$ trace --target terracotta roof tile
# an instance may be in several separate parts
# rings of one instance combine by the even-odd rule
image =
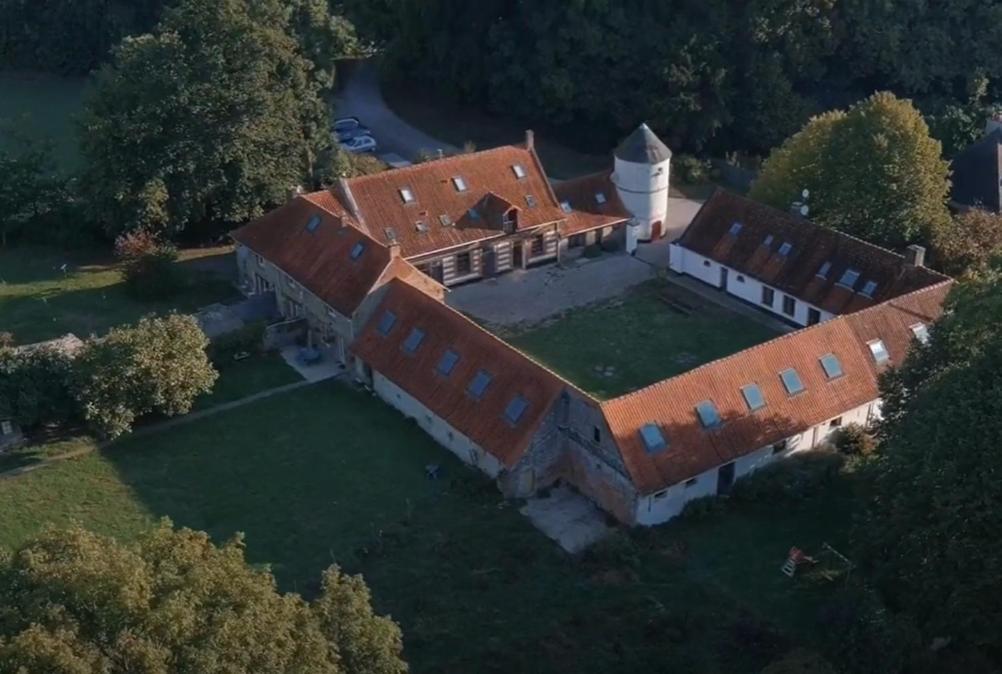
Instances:
[[[941,282],[948,278],[928,268],[911,266],[898,254],[774,208],[723,190],[717,190],[703,206],[680,238],[678,244],[825,310],[837,314],[847,313],[873,305],[890,298]],[[851,269],[859,273],[852,290],[840,285],[843,275]],[[868,282],[876,283],[869,297],[862,293]],[[733,223],[742,223],[736,236],[729,233]],[[784,244],[790,244],[785,255],[780,252]]]
[[[629,220],[632,216],[623,204],[615,187],[611,180],[611,171],[602,172],[560,182],[554,188],[558,201],[562,203],[566,202],[571,207],[571,212],[565,214],[566,222],[561,231],[564,237],[598,228],[617,224]],[[605,203],[599,203],[595,196],[599,193],[605,195]]]
[[[387,293],[369,322],[353,344],[352,352],[456,429],[496,457],[505,466],[512,467],[524,453],[539,425],[566,386],[565,382],[515,349],[484,330],[458,312],[399,280],[388,283]],[[481,368],[494,376],[479,401],[466,392],[472,380]],[[505,411],[517,394],[529,404],[515,425],[505,419]],[[446,376],[438,372],[439,363],[448,349],[459,356],[450,374]],[[424,331],[424,338],[414,353],[406,353],[404,344],[414,328]],[[379,324],[387,310],[397,317],[388,335],[380,334]]]
[[[941,304],[951,282],[947,282],[896,299],[850,316],[844,316],[783,336],[602,404],[602,408],[631,478],[641,493],[650,493],[797,434],[879,397],[877,378],[879,370],[865,342],[878,338],[885,341],[894,362],[899,364],[913,337],[910,326],[916,322],[931,323],[941,312]],[[658,424],[670,447],[653,455],[647,452],[639,430],[648,423]],[[704,429],[695,412],[696,404],[711,399],[723,423],[718,428]],[[752,413],[742,396],[741,386],[757,383],[767,404]],[[778,373],[794,367],[806,390],[789,396]],[[828,380],[819,359],[830,353],[838,357],[844,374]]]
[[[342,314],[351,316],[390,263],[392,255],[389,249],[353,227],[345,227],[339,218],[316,204],[314,195],[296,197],[289,202],[231,233],[233,238],[277,267]],[[313,232],[308,231],[307,224],[315,216],[320,219]],[[361,254],[355,259],[350,255],[357,245],[362,245]]]

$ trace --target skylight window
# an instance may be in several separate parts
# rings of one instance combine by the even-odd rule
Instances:
[[[442,214],[439,216],[439,220],[442,226],[449,226],[453,223],[451,217],[447,214]]]
[[[788,242],[783,242],[778,250],[779,255],[784,256],[788,256],[792,249],[792,245]]]
[[[517,179],[522,179],[526,177],[526,172],[524,168],[521,164],[513,164],[512,169],[514,174]]]
[[[755,411],[765,406],[764,398],[760,388],[757,384],[749,384],[741,387],[741,392],[750,411]]]
[[[927,344],[929,340],[929,334],[927,326],[922,323],[917,323],[910,326],[910,327],[916,339],[923,344]]]
[[[530,194],[525,195],[525,200],[529,208],[534,208],[538,204],[534,196]]]
[[[468,188],[466,183],[464,179],[460,176],[456,176],[451,179],[455,188],[459,192],[465,192]]]
[[[712,401],[707,400],[696,404],[696,411],[703,428],[715,428],[721,424],[721,419],[717,410]]]
[[[883,341],[878,339],[868,342],[868,346],[874,359],[877,364],[882,364],[887,362],[891,359]]]
[[[513,425],[517,424],[520,419],[523,415],[529,404],[527,400],[520,395],[516,395],[509,403],[506,408],[504,414],[506,420]]]
[[[422,220],[415,221],[415,229],[419,232],[424,233],[429,231],[429,229],[426,222]]]
[[[731,236],[737,236],[743,228],[743,224],[739,222],[733,222],[728,231]]]
[[[770,247],[774,240],[774,237],[771,233],[764,238],[762,246]]]
[[[605,193],[601,191],[595,193],[595,199],[597,203],[601,205],[606,203],[607,199]]]
[[[647,453],[652,454],[659,452],[667,448],[667,443],[659,427],[654,424],[646,424],[640,428],[639,432],[646,449]]]
[[[359,241],[351,248],[350,256],[352,260],[357,260],[363,253],[365,249],[365,242]]]
[[[829,379],[833,379],[843,375],[843,370],[839,359],[833,354],[829,353],[820,358],[820,363],[826,375]]]
[[[315,232],[321,223],[322,219],[319,214],[313,214],[309,219],[306,225],[306,230],[311,233]]]
[[[403,202],[406,203],[411,203],[415,201],[414,195],[409,187],[403,187],[399,189],[399,193]]]
[[[791,368],[780,372],[780,375],[779,375],[785,388],[790,396],[806,390],[798,374],[795,369]]]
[[[827,261],[822,264],[817,273],[817,276],[823,279],[827,279],[832,265],[831,261]]]
[[[436,369],[438,373],[444,376],[450,375],[458,361],[459,357],[457,353],[450,349],[445,351],[440,359]]]
[[[847,268],[840,279],[839,284],[850,289],[854,287],[860,276],[860,272],[851,268]]]
[[[560,202],[561,209],[565,213],[570,213],[572,209],[570,202],[566,200]]]
[[[872,298],[874,293],[877,288],[877,282],[870,280],[865,283],[863,288],[860,292],[864,297]]]
[[[386,310],[378,323],[377,330],[381,335],[386,336],[390,333],[396,322],[396,316],[392,311]]]
[[[478,370],[468,387],[467,392],[471,397],[478,400],[481,399],[485,391],[493,378],[493,375],[483,369]]]
[[[397,242],[397,237],[395,229],[391,227],[385,227],[384,231],[387,241],[392,244]]]
[[[422,343],[425,336],[425,332],[419,328],[414,327],[406,339],[403,345],[404,350],[408,353],[415,353]]]

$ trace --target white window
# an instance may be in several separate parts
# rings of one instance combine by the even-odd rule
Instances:
[[[560,202],[561,209],[565,213],[570,213],[572,209],[570,202],[566,200]]]
[[[599,191],[595,193],[595,199],[598,204],[605,204],[607,200],[606,196],[604,192]]]
[[[916,339],[923,344],[927,344],[929,340],[929,335],[927,326],[922,323],[917,323],[910,326],[910,327]]]
[[[464,179],[460,176],[456,176],[452,178],[455,189],[460,192],[465,192],[468,188],[466,184]]]
[[[411,203],[415,201],[414,195],[409,187],[401,187],[399,191],[401,198],[404,203]]]
[[[877,364],[882,364],[888,362],[890,358],[885,346],[882,340],[879,339],[868,342],[868,346],[874,359]]]
[[[517,179],[522,179],[526,177],[526,172],[524,168],[521,164],[513,164],[512,167],[513,172]]]

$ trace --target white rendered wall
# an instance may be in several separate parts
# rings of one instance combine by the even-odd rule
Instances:
[[[484,450],[470,439],[455,429],[379,372],[373,371],[373,390],[386,402],[408,417],[415,419],[419,426],[441,445],[453,453],[466,464],[476,467],[493,479],[502,471],[502,465],[495,457]]]
[[[635,235],[627,234],[627,251],[631,252],[631,242],[635,244],[634,237],[641,240],[650,240],[652,236],[652,224],[658,221],[662,222],[662,235],[667,224],[670,164],[670,159],[656,164],[638,163],[623,161],[617,157],[612,178],[620,198],[627,209],[634,216]]]

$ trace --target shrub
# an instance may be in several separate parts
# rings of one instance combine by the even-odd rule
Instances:
[[[12,417],[23,428],[28,429],[42,425],[66,423],[76,420],[79,415],[79,409],[74,396],[71,357],[58,350],[45,348],[15,354],[13,349],[0,347],[0,411]]]
[[[736,482],[731,493],[733,499],[748,502],[776,502],[804,500],[816,494],[819,489],[833,482],[838,475],[845,459],[839,453],[822,450],[813,450],[798,453],[767,466]]]
[[[243,352],[256,353],[262,350],[266,323],[262,321],[246,325],[237,330],[220,335],[213,339],[208,349],[209,356],[213,363],[219,366],[223,365],[232,360],[235,354]]]
[[[585,247],[583,252],[583,256],[587,258],[596,258],[601,256],[603,251],[601,245],[594,243]]]
[[[796,648],[780,658],[775,660],[762,670],[760,674],[836,674],[834,667],[820,655],[815,652],[800,648]]]
[[[674,169],[674,176],[684,184],[695,184],[707,182],[711,178],[712,170],[710,162],[690,155],[679,155],[673,159]]]
[[[920,636],[917,629],[906,616],[892,613],[883,603],[876,592],[863,588],[854,588],[847,593],[839,596],[821,610],[818,633],[822,635],[826,652],[833,662],[839,663],[840,669],[849,674],[861,674],[873,672],[897,673],[903,671],[914,653],[920,651]]]
[[[690,500],[685,505],[680,515],[683,518],[691,520],[701,520],[715,515],[723,511],[726,506],[726,501],[713,495],[709,495]]]
[[[852,423],[841,428],[833,434],[832,443],[840,453],[850,456],[868,456],[876,450],[876,442],[872,436],[865,428],[858,424]]]
[[[148,229],[137,229],[119,236],[115,242],[115,254],[124,264],[123,274],[127,291],[135,297],[146,300],[156,300],[168,298],[178,293],[184,284],[180,269],[175,265],[178,255],[176,247]]]

